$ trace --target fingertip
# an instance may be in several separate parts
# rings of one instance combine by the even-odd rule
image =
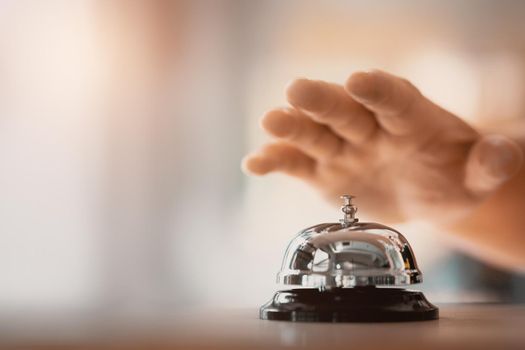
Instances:
[[[284,137],[288,136],[293,133],[295,126],[295,119],[291,113],[287,110],[283,109],[275,109],[277,110],[272,110],[266,113],[261,120],[261,124],[262,128],[271,134],[277,137]]]
[[[304,78],[298,78],[289,83],[286,89],[286,96],[288,101],[291,105],[307,111],[315,112],[323,110],[323,108],[326,104],[327,95],[319,81],[312,80]]]
[[[380,101],[383,97],[383,92],[381,88],[381,80],[379,76],[380,72],[381,71],[374,70],[370,71],[362,71],[354,73],[348,78],[345,84],[345,89],[350,96],[359,101],[362,102],[372,103]]]
[[[264,175],[268,173],[272,170],[272,162],[267,158],[261,155],[252,154],[244,157],[241,163],[241,168],[243,172],[249,175]]]
[[[484,137],[474,145],[470,153],[467,165],[467,184],[474,190],[482,193],[492,191],[516,174],[523,164],[523,153],[520,147],[513,141],[506,137],[499,135],[489,135]]]
[[[477,160],[482,167],[494,177],[505,178],[511,177],[521,167],[523,160],[523,153],[518,145],[513,141],[506,137],[499,135],[490,135],[482,138],[475,147],[474,153],[476,151]]]

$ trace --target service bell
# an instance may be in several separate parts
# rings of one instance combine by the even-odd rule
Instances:
[[[289,243],[278,278],[278,283],[298,287],[290,290],[278,291],[271,300],[260,308],[260,318],[271,320],[340,322],[373,322],[430,320],[438,318],[438,308],[428,302],[421,292],[407,290],[400,287],[422,282],[422,274],[418,267],[412,250],[407,240],[401,233],[390,227],[376,223],[359,222],[356,216],[357,207],[352,204],[352,196],[344,194],[343,217],[339,223],[326,223],[313,226],[302,231]]]

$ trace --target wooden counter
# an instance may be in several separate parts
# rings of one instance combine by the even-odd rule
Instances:
[[[441,316],[440,320],[423,322],[356,324],[296,323],[276,321],[263,321],[258,319],[257,310],[204,310],[179,312],[176,316],[139,323],[127,322],[110,318],[98,319],[82,322],[64,321],[47,322],[33,318],[31,322],[24,324],[14,318],[9,325],[4,318],[0,327],[0,342],[3,348],[13,346],[48,348],[77,348],[82,349],[97,348],[192,349],[312,348],[321,349],[518,349],[525,349],[525,305],[472,304],[439,305]]]

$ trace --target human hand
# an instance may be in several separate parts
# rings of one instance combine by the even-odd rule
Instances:
[[[425,97],[408,81],[381,71],[354,73],[343,86],[322,81],[299,79],[292,82],[286,92],[288,101],[292,107],[268,111],[262,120],[262,127],[277,140],[245,158],[242,165],[247,172],[257,175],[280,172],[302,179],[312,185],[331,201],[337,201],[341,194],[350,193],[359,197],[359,208],[371,215],[381,217],[381,221],[399,221],[417,218],[445,223],[458,221],[512,176],[522,163],[522,150],[512,141],[502,136],[483,135],[454,115],[436,105]]]

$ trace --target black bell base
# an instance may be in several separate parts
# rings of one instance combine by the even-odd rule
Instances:
[[[395,288],[357,287],[355,288],[338,288],[321,291],[317,289],[294,289],[276,292],[273,299],[260,308],[260,318],[264,320],[276,320],[298,322],[397,322],[434,320],[439,318],[439,309],[429,302],[421,292]]]

